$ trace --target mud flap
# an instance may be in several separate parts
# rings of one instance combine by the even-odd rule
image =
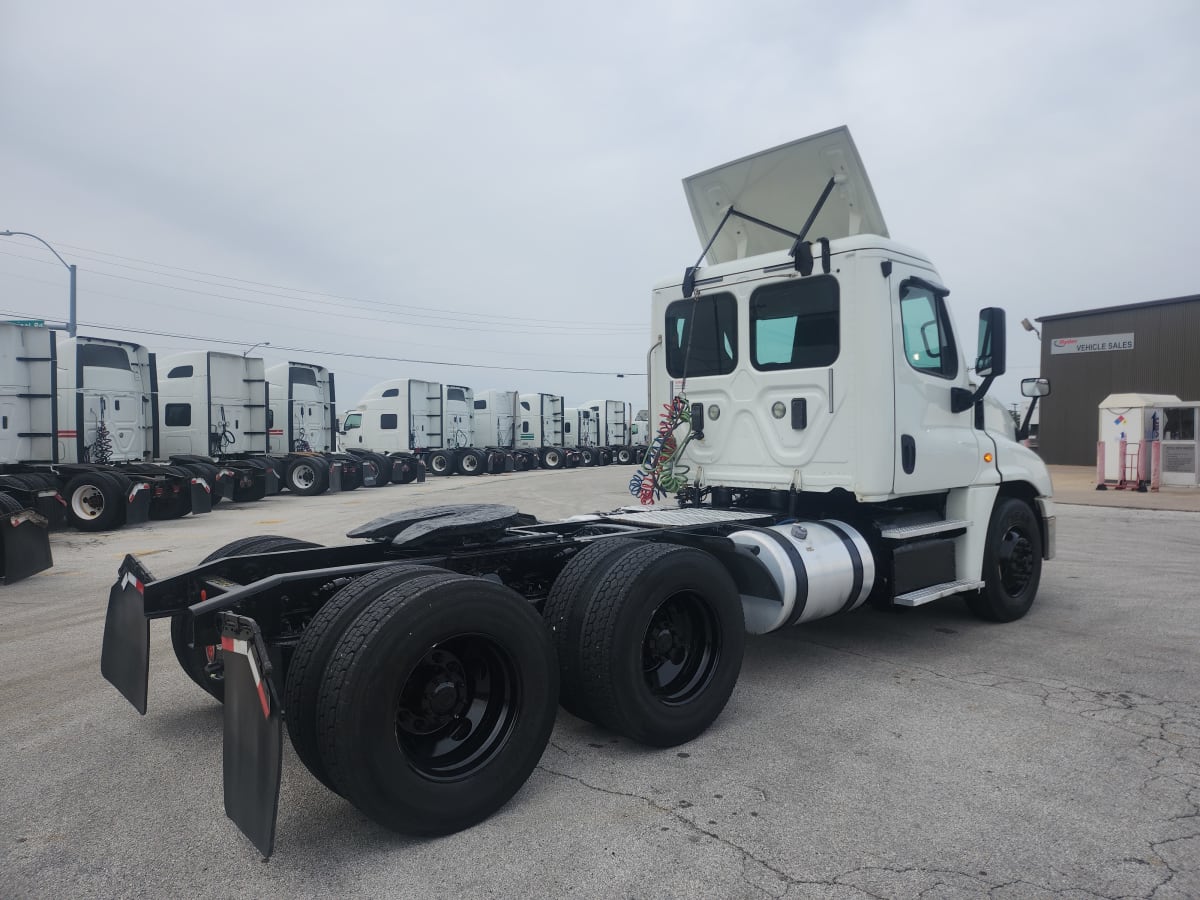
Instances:
[[[212,506],[211,488],[203,477],[191,477],[189,486],[190,490],[191,511],[193,515],[203,514],[211,512]]]
[[[343,490],[342,481],[342,463],[339,461],[333,461],[329,463],[328,493],[333,493],[340,492]]]
[[[126,496],[125,525],[131,525],[142,524],[149,520],[151,503],[153,495],[152,485],[148,482],[134,480]]]
[[[128,570],[128,559],[121,569],[118,581],[111,587],[104,629],[101,659],[101,673],[143,716],[146,712],[147,696],[149,644],[149,619],[145,616],[143,599],[144,583],[134,572]]]
[[[223,749],[224,801],[226,814],[265,858],[271,856],[275,834],[282,761],[282,722],[280,705],[270,680],[272,668],[258,627],[253,619],[225,612],[221,617],[221,641],[224,669],[224,726]]]
[[[0,579],[6,584],[11,584],[49,568],[53,565],[46,519],[31,508],[5,515],[0,525],[0,541],[2,545]]]
[[[35,509],[40,514],[47,520],[47,529],[52,530],[61,530],[67,526],[66,501],[55,489],[38,492]]]
[[[266,496],[272,496],[277,495],[280,491],[281,485],[280,480],[273,466],[265,470],[265,492]]]

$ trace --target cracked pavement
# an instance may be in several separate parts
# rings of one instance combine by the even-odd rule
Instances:
[[[286,743],[276,855],[265,864],[222,813],[220,776],[221,710],[177,670],[163,622],[153,623],[149,712],[143,720],[99,677],[97,660],[107,587],[124,552],[144,552],[155,571],[175,572],[232,538],[263,531],[327,542],[385,510],[438,502],[509,502],[545,518],[625,503],[623,468],[442,481],[318,498],[289,497],[106,535],[56,535],[56,569],[0,592],[0,710],[5,726],[5,752],[0,755],[0,865],[7,897],[277,896],[746,898],[1180,898],[1200,896],[1200,611],[1195,566],[1200,514],[1061,505],[1057,559],[1046,566],[1039,601],[1026,619],[1006,626],[978,622],[953,598],[904,613],[861,612],[750,640],[741,678],[725,715],[697,741],[670,750],[645,749],[562,713],[540,765],[521,792],[500,813],[468,832],[432,841],[398,837],[373,824],[310,777]]]

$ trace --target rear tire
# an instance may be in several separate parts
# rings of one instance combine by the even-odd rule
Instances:
[[[1011,622],[1024,616],[1032,606],[1039,586],[1042,563],[1042,541],[1040,528],[1035,514],[1028,504],[1014,497],[997,500],[989,523],[982,575],[985,585],[978,593],[967,595],[966,600],[969,609],[978,617],[992,622]]]
[[[390,829],[409,834],[448,834],[476,824],[506,803],[523,785],[544,751],[554,722],[559,676],[549,635],[529,602],[508,588],[480,578],[433,575],[417,578],[384,594],[353,623],[337,645],[322,682],[318,706],[321,758],[339,791],[370,818]]]
[[[428,467],[430,475],[439,476],[447,476],[452,474],[454,468],[450,454],[444,451],[433,451],[428,456]]]
[[[306,456],[295,459],[288,467],[286,477],[286,483],[289,491],[302,496],[311,496],[320,494],[327,490],[329,482],[329,472],[328,465],[323,458]]]
[[[219,647],[208,648],[191,644],[192,632],[189,613],[182,613],[172,617],[170,624],[171,643],[178,662],[187,676],[219,702],[223,702],[224,696],[223,674],[217,669],[209,670],[208,666],[219,661],[221,653]],[[202,560],[201,564],[228,557],[252,555],[256,553],[313,548],[321,545],[286,537],[271,535],[259,535],[236,540],[212,552]]]
[[[402,484],[408,484],[413,482],[416,478],[418,473],[417,470],[418,461],[413,458],[392,458],[392,464],[391,475],[394,482]]]
[[[121,505],[123,500],[120,484],[114,479],[107,477],[107,473],[97,471],[80,473],[68,482],[64,491],[68,518],[71,524],[81,531],[94,532],[103,531],[118,526],[123,519]]]
[[[409,564],[381,568],[359,578],[337,592],[319,609],[302,632],[289,666],[285,687],[284,706],[289,736],[298,756],[314,776],[332,790],[337,791],[321,760],[317,719],[317,702],[325,669],[342,635],[367,606],[391,589],[420,576],[440,574],[449,576],[453,573],[431,566]]]
[[[597,541],[573,556],[555,580],[543,608],[543,619],[552,636],[559,664],[560,682],[560,705],[571,714],[589,721],[593,720],[584,695],[579,666],[579,644],[585,610],[595,585],[597,573],[603,574],[618,558],[646,544],[642,541],[616,537]]]
[[[578,643],[567,649],[576,656],[585,705],[598,723],[644,744],[666,747],[688,742],[706,730],[723,710],[737,681],[744,650],[744,618],[738,589],[723,565],[711,555],[695,548],[664,544],[650,544],[623,555],[606,567],[587,600]]]
[[[487,460],[483,454],[473,449],[467,449],[460,452],[456,466],[457,474],[475,476],[482,474],[487,468]]]
[[[540,456],[540,462],[542,467],[548,469],[559,469],[563,467],[565,462],[564,452],[560,448],[550,447],[542,450]]]
[[[616,462],[621,465],[628,465],[633,463],[633,452],[631,448],[627,447],[621,447],[616,452]]]

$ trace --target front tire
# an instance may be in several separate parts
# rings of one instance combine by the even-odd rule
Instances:
[[[1036,516],[1028,503],[1014,498],[998,498],[989,523],[982,576],[985,585],[978,593],[966,596],[967,606],[977,617],[993,622],[1011,622],[1024,616],[1032,606],[1040,583],[1043,550],[1041,532]]]
[[[558,694],[558,672],[550,637],[530,603],[508,588],[480,578],[435,575],[417,578],[387,592],[355,620],[336,647],[322,681],[318,709],[321,758],[340,793],[372,819],[390,829],[409,834],[448,834],[478,823],[507,802],[525,782],[543,753],[553,726]]]

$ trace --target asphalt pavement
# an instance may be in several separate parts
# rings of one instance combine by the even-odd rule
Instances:
[[[507,502],[547,519],[626,504],[627,467],[443,480],[314,498],[283,496],[240,506],[221,505],[211,515],[96,535],[67,532],[53,536],[56,568],[0,591],[0,783],[0,897],[506,897],[652,898],[829,897],[1200,897],[1200,605],[1196,571],[1200,513],[1059,505],[1058,558],[1045,566],[1039,599],[1026,619],[1005,626],[979,622],[953,597],[903,614],[868,610],[749,640],[741,679],[723,716],[698,740],[670,750],[647,749],[562,713],[538,769],[510,803],[485,823],[449,838],[411,839],[384,831],[311,777],[286,743],[276,853],[265,862],[222,813],[220,707],[184,676],[171,654],[166,621],[152,623],[149,713],[142,719],[100,676],[98,659],[107,592],[123,554],[137,552],[160,576],[177,572],[233,538],[267,532],[334,544],[352,527],[388,510],[445,502]]]

